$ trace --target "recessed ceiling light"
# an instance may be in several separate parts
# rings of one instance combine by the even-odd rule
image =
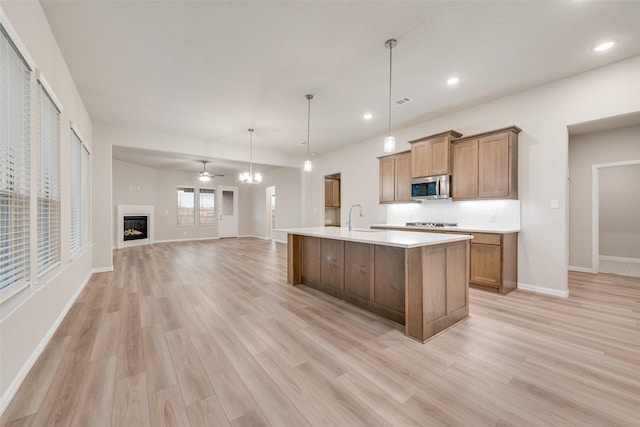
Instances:
[[[604,42],[600,44],[593,48],[593,51],[597,52],[601,52],[609,49],[615,45],[617,41],[613,40],[611,41]]]
[[[460,80],[460,78],[456,76],[455,76],[448,79],[447,79],[446,83],[449,85],[453,85],[457,84]]]
[[[364,120],[371,120],[373,118],[373,114],[369,113],[365,113],[363,116]]]

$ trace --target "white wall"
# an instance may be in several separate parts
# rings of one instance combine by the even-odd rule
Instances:
[[[640,260],[640,156],[637,164],[600,169],[599,186],[599,250],[600,256],[630,258]],[[640,146],[640,138],[636,140],[636,145]]]
[[[114,212],[118,204],[154,206],[154,227],[155,241],[169,241],[214,238],[218,238],[218,230],[217,223],[212,226],[197,226],[177,227],[177,221],[176,190],[177,186],[181,186],[216,189],[218,185],[238,186],[238,229],[239,235],[252,235],[253,193],[250,187],[240,184],[235,176],[217,177],[207,183],[203,183],[198,180],[198,174],[166,170],[160,170],[115,160],[113,160],[113,204]],[[113,217],[113,239],[117,237],[116,217]],[[111,243],[115,246],[115,240]]]
[[[301,169],[297,168],[279,168],[263,174],[263,181],[261,185],[253,187],[253,199],[252,234],[258,237],[267,237],[266,222],[267,221],[265,204],[266,188],[271,186],[275,186],[276,201],[275,224],[275,228],[283,228],[298,227],[302,225],[302,221],[301,214],[302,210],[301,195]],[[271,234],[276,241],[286,242],[286,234],[275,231]]]
[[[397,151],[409,149],[408,141],[447,130],[454,129],[468,135],[514,125],[524,129],[519,135],[519,189],[521,228],[518,244],[518,279],[520,288],[562,296],[568,294],[568,197],[567,193],[568,161],[568,125],[640,111],[640,97],[636,95],[640,89],[640,56],[631,59],[454,113],[414,126],[393,132],[398,144]],[[343,206],[349,206],[353,203],[362,203],[368,216],[354,220],[355,226],[386,222],[385,208],[378,204],[378,163],[376,156],[382,156],[383,135],[317,158],[314,162],[314,172],[305,177],[303,191],[304,225],[323,225],[322,190],[324,174],[338,172],[342,173]],[[558,209],[550,208],[551,200],[558,200]],[[348,211],[344,209],[343,220]]]
[[[640,126],[632,126],[618,129],[572,136],[569,143],[570,193],[570,216],[569,225],[570,247],[570,266],[574,268],[590,270],[592,266],[592,165],[597,164],[602,164],[633,160],[640,160]],[[635,185],[636,194],[638,186],[637,181],[633,184],[624,186],[624,191],[631,193]]]
[[[69,242],[64,236],[68,236],[70,228],[70,179],[69,175],[70,157],[70,120],[81,133],[87,146],[92,149],[92,124],[41,8],[39,2],[10,2],[0,1],[0,15],[3,25],[14,29],[27,54],[32,58],[63,107],[60,119],[61,207],[61,234],[62,238],[61,255],[61,266],[45,278],[39,278],[32,285],[0,305],[0,362],[0,413],[2,412],[53,333],[64,315],[90,276],[91,272],[92,249],[90,245],[84,248],[80,255],[71,260]],[[32,178],[36,174],[37,156],[31,151]],[[36,88],[35,76],[32,76],[32,88]],[[31,234],[36,232],[33,220]]]

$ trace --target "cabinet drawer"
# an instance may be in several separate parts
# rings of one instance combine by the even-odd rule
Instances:
[[[501,245],[502,241],[501,242],[502,235],[498,234],[473,233],[474,238],[470,243],[475,244]]]

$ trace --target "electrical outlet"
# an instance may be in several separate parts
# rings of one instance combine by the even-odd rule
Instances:
[[[496,214],[491,214],[489,220],[490,223],[495,223],[496,219]]]

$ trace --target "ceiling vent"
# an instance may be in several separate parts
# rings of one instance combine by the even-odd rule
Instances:
[[[396,106],[401,106],[408,103],[412,101],[413,99],[408,97],[404,97],[394,101],[393,105],[394,104]]]

